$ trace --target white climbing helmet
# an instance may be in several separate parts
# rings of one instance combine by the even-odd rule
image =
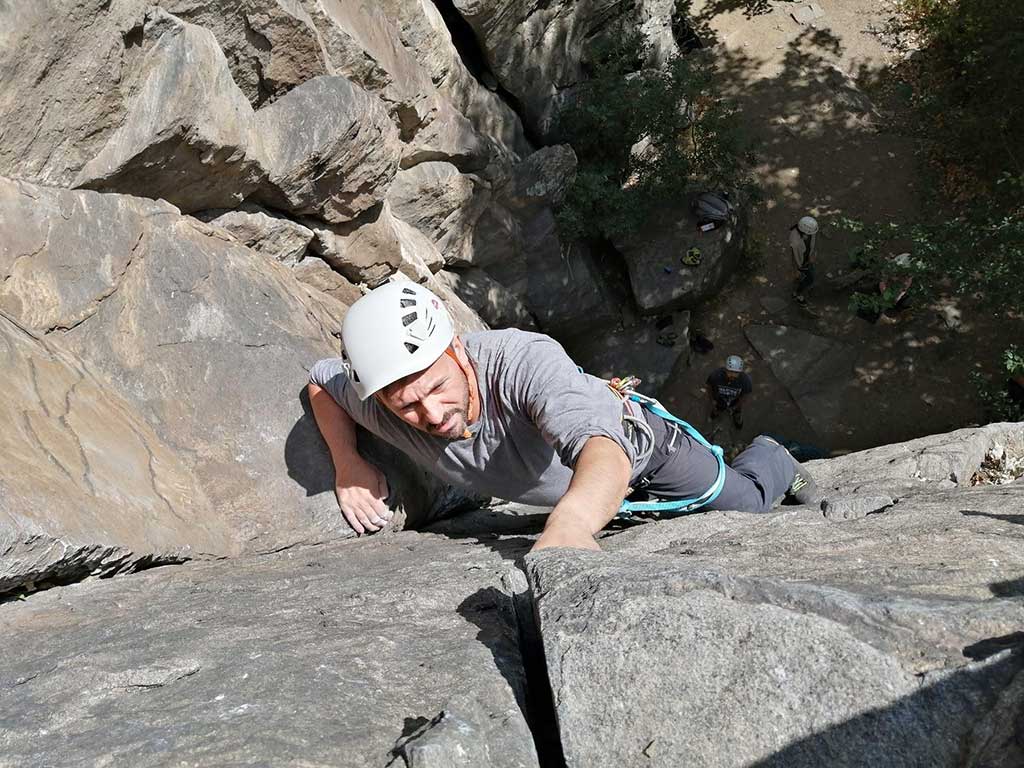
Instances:
[[[726,358],[726,370],[732,372],[742,372],[744,369],[744,365],[742,360],[739,356],[731,355]]]
[[[805,216],[800,218],[797,224],[797,228],[801,233],[812,236],[817,234],[819,228],[818,223],[814,217],[809,216]]]
[[[356,301],[346,313],[342,327],[343,355],[349,367],[349,377],[360,400],[365,400],[377,391],[402,378],[430,367],[445,351],[454,338],[454,328],[448,312],[439,298],[427,288],[412,282],[401,281],[378,287]]]

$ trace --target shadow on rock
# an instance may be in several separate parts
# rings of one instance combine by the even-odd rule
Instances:
[[[1024,525],[1024,514],[995,514],[972,510],[960,510],[960,514],[971,517],[987,517],[993,519],[999,520],[1013,524]]]
[[[284,450],[288,476],[302,487],[308,496],[314,496],[329,491],[333,492],[334,470],[328,449],[315,422],[307,390],[304,385],[298,395],[304,414],[297,420],[287,436]]]
[[[1000,597],[1019,597],[1024,596],[1024,576],[1022,578],[993,583],[988,586],[993,595]]]
[[[1008,690],[1024,667],[1024,652],[1017,650],[997,659],[950,674],[887,707],[875,709],[797,741],[772,755],[753,764],[757,768],[793,768],[801,766],[844,766],[934,764],[923,757],[934,751],[935,723],[929,721],[933,713],[956,714],[974,723],[963,739],[963,765],[1019,765],[1016,759],[1024,758],[1024,744],[1017,742],[1015,734],[1006,732],[1017,728],[1020,702],[1003,700],[994,692]],[[869,742],[880,744],[901,743],[900,754],[875,762],[882,754],[865,754],[864,745]],[[915,755],[923,759],[919,763],[912,760]],[[988,706],[978,706],[987,699]]]
[[[517,614],[514,598],[493,586],[479,590],[468,597],[457,608],[458,614],[479,628],[477,639],[489,649],[499,671],[513,690],[518,704],[531,730],[542,768],[564,768],[566,764],[558,731],[551,689],[542,648],[538,638],[527,638]]]

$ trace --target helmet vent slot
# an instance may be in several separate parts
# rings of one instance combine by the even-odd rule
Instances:
[[[402,323],[404,327],[407,327],[416,321],[418,315],[415,311],[402,316]]]
[[[411,354],[415,353],[419,348],[419,346],[405,341],[404,345],[407,350]]]
[[[414,296],[416,295],[416,293],[413,289],[407,288],[403,288],[402,290],[402,294]]]
[[[415,299],[400,299],[400,305],[402,309],[416,306],[417,303]]]

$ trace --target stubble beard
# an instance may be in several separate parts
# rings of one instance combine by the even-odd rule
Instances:
[[[430,430],[434,435],[450,441],[454,441],[463,439],[468,423],[469,395],[467,390],[462,407],[454,408],[445,412],[441,424],[447,423],[450,418],[457,416],[456,422],[450,430],[445,432]]]

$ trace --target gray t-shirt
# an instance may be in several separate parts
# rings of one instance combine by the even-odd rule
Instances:
[[[361,402],[349,382],[344,361],[336,357],[317,362],[310,371],[310,381],[327,390],[356,423],[408,454],[415,462],[445,481],[480,494],[540,506],[553,506],[567,490],[575,464],[588,438],[604,436],[620,445],[634,466],[634,480],[645,468],[636,466],[637,450],[622,425],[623,403],[601,379],[582,373],[557,342],[545,335],[511,329],[473,333],[464,338],[465,347],[477,373],[482,404],[478,422],[472,426],[473,437],[451,441],[416,430],[391,413],[373,397]],[[635,417],[641,409],[630,408]]]

